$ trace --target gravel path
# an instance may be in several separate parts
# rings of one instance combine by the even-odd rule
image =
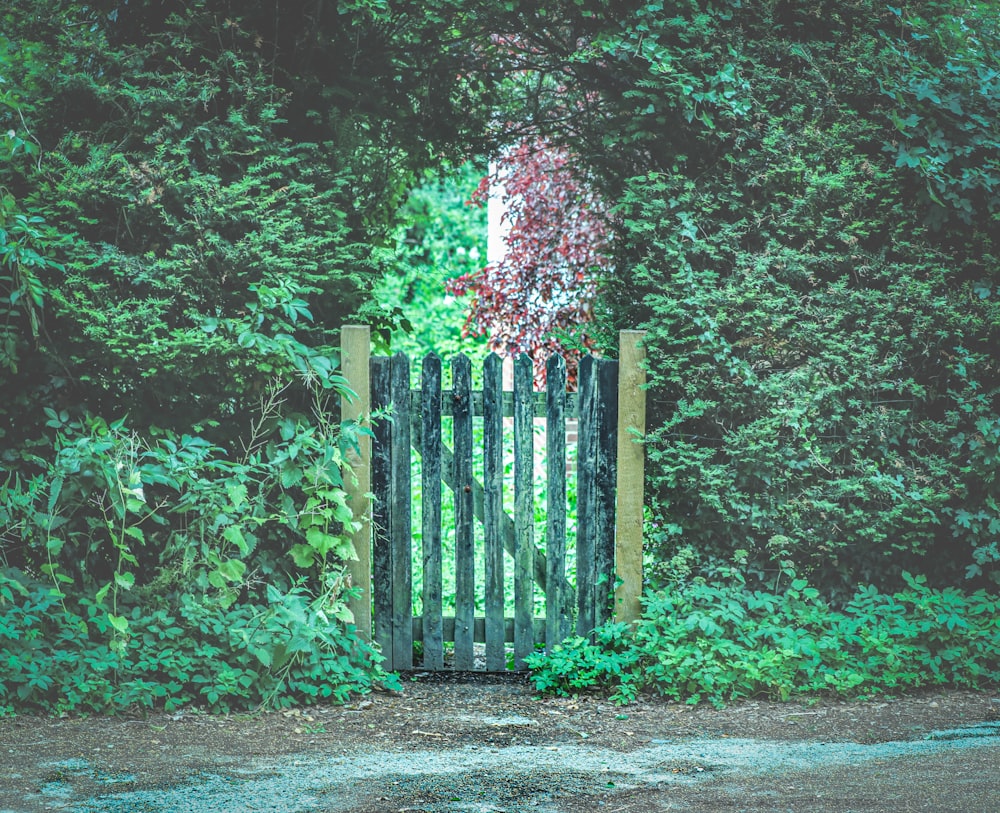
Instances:
[[[59,810],[87,813],[207,813],[211,811],[268,811],[272,813],[463,813],[470,811],[561,813],[651,811],[812,811],[819,813],[874,811],[944,811],[998,813],[1000,806],[1000,702],[980,693],[948,692],[883,702],[798,704],[743,703],[721,710],[685,707],[648,699],[622,709],[596,697],[539,700],[519,678],[456,677],[412,680],[403,694],[374,695],[347,707],[326,707],[226,717],[207,716],[193,710],[134,719],[0,719],[0,756],[7,756],[8,768],[0,773],[0,813],[36,813]]]

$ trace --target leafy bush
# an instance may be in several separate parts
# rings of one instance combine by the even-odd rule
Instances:
[[[298,413],[284,402],[284,389],[276,388],[262,399],[255,433],[242,439],[243,449],[227,450],[201,437],[154,428],[146,438],[120,420],[109,425],[100,419],[74,420],[50,410],[49,425],[55,429],[54,460],[35,459],[41,471],[31,479],[9,474],[0,502],[4,533],[0,550],[7,565],[50,576],[56,588],[61,582],[97,590],[98,600],[136,586],[158,584],[160,592],[183,585],[218,591],[221,602],[231,602],[249,578],[248,562],[258,568],[257,577],[285,579],[282,558],[305,572],[319,573],[354,555],[348,538],[354,518],[346,503],[342,471],[347,448],[358,440],[359,426],[329,422],[326,394],[319,391],[313,415]]]
[[[172,709],[193,704],[219,713],[259,706],[346,700],[352,693],[366,692],[381,681],[395,686],[395,678],[379,670],[380,656],[354,633],[333,622],[323,597],[311,596],[300,584],[284,592],[269,587],[266,602],[242,601],[226,607],[185,594],[173,610],[135,606],[121,609],[129,624],[123,636],[109,619],[102,605],[90,596],[60,602],[48,585],[20,578],[14,586],[0,579],[0,710],[36,710],[50,713],[115,711],[134,707]]]
[[[432,32],[454,29],[453,15],[411,15],[377,4],[312,4],[295,12],[267,0],[237,4],[209,0],[191,5],[30,0],[0,10],[0,391],[0,610],[7,626],[8,704],[40,708],[100,708],[198,699],[216,708],[363,688],[377,658],[357,642],[348,610],[344,562],[354,556],[342,473],[345,450],[357,439],[355,428],[330,422],[346,384],[338,374],[338,329],[349,318],[387,326],[393,318],[371,303],[371,291],[391,259],[385,246],[410,185],[478,130],[491,109],[464,103],[475,91],[462,54]],[[413,124],[430,120],[441,128],[435,135]],[[89,657],[95,684],[82,671]]]
[[[627,703],[644,690],[692,704],[707,700],[719,706],[735,699],[758,696],[784,700],[793,696],[818,693],[850,697],[898,693],[910,689],[933,686],[980,687],[1000,683],[1000,597],[981,591],[967,594],[955,588],[931,589],[924,578],[905,575],[907,588],[889,596],[870,586],[860,588],[842,609],[835,609],[802,579],[794,579],[780,594],[751,590],[746,587],[696,583],[646,595],[643,616],[635,627],[611,623],[598,628],[593,639],[574,638],[554,648],[550,655],[536,654],[528,660],[537,689],[563,695],[597,688],[610,690],[616,702]]]
[[[351,319],[387,327],[393,320],[372,302],[372,288],[390,265],[389,239],[410,186],[479,129],[491,108],[466,103],[476,92],[461,49],[442,46],[441,30],[454,31],[451,15],[413,15],[368,2],[285,11],[271,0],[248,0],[237,8],[220,0],[188,5],[29,1],[0,11],[0,168],[0,293],[21,298],[0,306],[0,383],[15,394],[11,408],[0,408],[0,459],[20,466],[19,448],[36,437],[45,407],[72,414],[128,415],[135,426],[155,425],[227,441],[247,430],[246,417],[260,393],[274,377],[323,379],[331,373],[340,326]]]
[[[44,14],[41,2],[5,11],[0,71],[15,93],[0,109],[0,121],[35,151],[34,161],[16,157],[0,167],[0,182],[30,212],[41,213],[67,236],[59,245],[60,264],[35,264],[38,292],[35,340],[20,342],[17,374],[3,376],[16,393],[16,410],[0,412],[0,455],[13,464],[21,444],[35,440],[46,407],[73,415],[129,413],[136,426],[155,424],[181,432],[213,427],[217,438],[242,428],[241,411],[274,376],[329,377],[331,350],[340,321],[360,304],[360,292],[370,286],[370,257],[351,231],[343,188],[351,183],[351,173],[316,144],[291,138],[281,130],[289,101],[263,62],[249,58],[254,36],[236,24],[209,23],[212,13],[203,9],[168,15],[153,36],[135,31],[132,10],[106,18],[88,7],[71,5]],[[213,28],[220,37],[207,49],[194,44]]]
[[[825,3],[822,16],[796,3],[684,3],[671,15],[658,3],[642,3],[635,21],[599,40],[600,57],[615,60],[616,95],[609,118],[622,132],[600,131],[620,146],[625,162],[604,176],[617,195],[620,228],[614,272],[603,288],[613,324],[646,328],[650,409],[647,442],[654,559],[664,563],[684,549],[725,561],[746,559],[746,574],[763,586],[790,562],[825,590],[848,596],[859,581],[895,590],[905,569],[932,574],[938,584],[997,584],[998,480],[1000,269],[997,262],[996,125],[1000,101],[996,15],[991,4],[970,4],[958,16],[945,4],[921,1],[899,9],[865,1]],[[595,161],[606,155],[608,142],[594,140]]]
[[[238,452],[220,447],[202,437],[155,429],[145,438],[122,422],[80,421],[48,409],[49,426],[55,433],[54,460],[36,459],[41,472],[28,479],[10,473],[0,496],[0,593],[5,659],[0,699],[16,709],[91,710],[198,702],[216,710],[344,697],[384,677],[377,666],[380,656],[358,638],[347,603],[349,591],[344,562],[355,555],[350,536],[356,522],[347,503],[342,473],[347,448],[357,443],[360,427],[330,422],[325,391],[318,390],[312,416],[296,412],[285,403],[286,389],[274,388],[262,400],[257,421]]]

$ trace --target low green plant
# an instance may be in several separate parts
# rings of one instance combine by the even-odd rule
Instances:
[[[610,623],[596,629],[593,638],[573,637],[546,654],[535,654],[528,659],[536,689],[562,695],[600,688],[610,689],[614,701],[627,704],[643,690],[692,704],[707,701],[719,706],[736,699],[759,696],[780,700],[811,694],[864,697],[932,686],[979,687],[1000,682],[1000,597],[981,591],[968,593],[955,588],[931,589],[924,578],[905,574],[906,589],[886,595],[869,586],[859,588],[847,604],[836,609],[803,579],[793,578],[781,592],[754,591],[741,584],[692,583],[646,595],[642,618],[633,626]]]
[[[127,636],[120,637],[101,604],[90,597],[61,601],[48,584],[24,579],[15,599],[0,604],[0,708],[60,713],[105,712],[137,707],[172,709],[193,704],[220,713],[266,705],[283,707],[298,703],[345,700],[354,693],[366,692],[379,683],[395,686],[398,679],[377,667],[382,658],[351,629],[332,623],[326,596],[312,594],[302,584],[285,591],[270,587],[265,601],[242,601],[227,607],[186,594],[172,611],[135,606],[124,611],[129,621]]]
[[[380,655],[358,637],[350,610],[345,562],[355,555],[350,538],[355,519],[346,502],[344,456],[365,429],[355,424],[332,422],[327,397],[344,391],[334,378],[313,387],[311,412],[295,410],[288,387],[276,387],[262,398],[257,420],[238,448],[224,449],[201,436],[154,429],[141,434],[122,420],[72,419],[64,413],[47,412],[54,438],[52,459],[34,456],[35,477],[9,476],[0,492],[0,706],[49,712],[113,710],[133,706],[168,708],[195,702],[216,711],[344,698],[387,678],[379,668]]]

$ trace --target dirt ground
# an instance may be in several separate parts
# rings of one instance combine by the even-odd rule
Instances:
[[[648,698],[621,708],[598,696],[539,698],[523,677],[438,673],[405,677],[403,693],[376,693],[347,706],[327,706],[226,716],[207,715],[194,710],[120,718],[58,719],[19,717],[0,720],[0,813],[47,811],[156,811],[253,810],[364,813],[388,811],[549,811],[563,813],[685,810],[690,811],[1000,811],[1000,694],[951,691],[880,701],[796,703],[742,702],[723,709],[685,706]]]

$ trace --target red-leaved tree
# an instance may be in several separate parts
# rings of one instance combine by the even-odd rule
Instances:
[[[471,202],[484,205],[492,185],[503,186],[504,218],[508,225],[505,257],[481,270],[448,281],[449,293],[472,296],[465,331],[488,337],[490,348],[504,356],[527,352],[534,360],[536,382],[543,383],[546,358],[555,351],[566,356],[569,381],[575,383],[579,349],[563,347],[558,334],[572,333],[578,346],[592,347],[584,326],[592,320],[596,271],[608,268],[610,231],[601,198],[578,173],[572,153],[541,139],[528,139],[499,157],[494,174],[483,179]]]

